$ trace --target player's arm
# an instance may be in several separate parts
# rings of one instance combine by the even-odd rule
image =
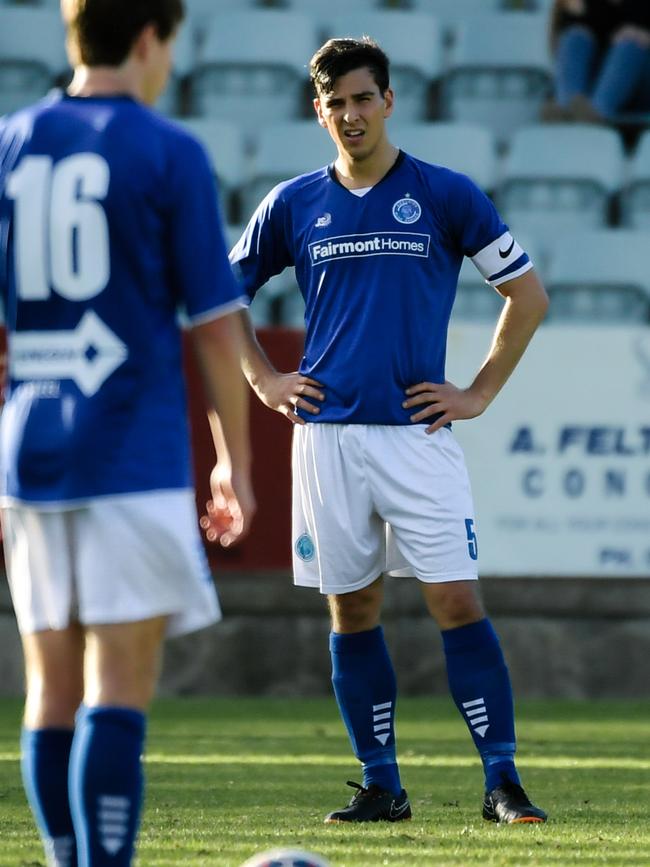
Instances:
[[[443,413],[425,432],[432,433],[454,420],[473,418],[483,413],[506,382],[518,363],[538,326],[543,319],[548,306],[548,296],[535,271],[531,269],[516,278],[500,284],[497,290],[507,300],[496,327],[489,353],[470,386],[462,390],[449,382],[441,384],[419,383],[406,389],[407,398],[403,404],[406,409],[416,408],[416,412],[411,417],[411,422],[418,423],[436,414]]]
[[[325,399],[320,383],[297,372],[281,373],[274,368],[258,341],[249,315],[247,311],[240,311],[239,315],[244,336],[242,356],[242,370],[251,387],[261,401],[270,408],[284,415],[294,424],[306,424],[296,411],[298,407],[314,415],[318,414],[321,410],[312,400],[321,401]]]
[[[232,313],[195,326],[191,329],[191,337],[199,367],[203,378],[208,405],[209,421],[218,460],[210,477],[212,502],[208,504],[208,514],[201,522],[210,541],[218,540],[226,547],[243,538],[249,530],[256,507],[251,480],[251,455],[248,418],[248,390],[240,368],[241,349],[243,343],[241,321],[238,313]]]

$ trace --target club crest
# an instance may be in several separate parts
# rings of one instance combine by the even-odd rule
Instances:
[[[392,214],[397,221],[403,224],[411,224],[415,222],[421,217],[422,211],[420,204],[415,200],[409,197],[405,197],[395,202],[392,209]]]
[[[299,558],[306,562],[311,561],[315,555],[315,547],[312,539],[309,534],[302,534],[297,540],[295,544],[295,551]]]

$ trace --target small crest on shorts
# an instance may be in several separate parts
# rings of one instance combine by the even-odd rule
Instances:
[[[414,199],[407,194],[405,197],[395,202],[392,209],[392,214],[397,221],[403,224],[411,224],[417,221],[421,217],[422,211],[420,204]]]
[[[315,555],[315,548],[314,543],[310,535],[305,533],[298,538],[295,544],[295,550],[298,557],[304,561],[307,562],[311,561]]]

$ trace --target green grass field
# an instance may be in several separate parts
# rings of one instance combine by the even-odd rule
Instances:
[[[281,845],[300,846],[326,855],[334,867],[443,867],[447,865],[601,865],[643,867],[650,865],[650,702],[569,703],[565,702],[521,702],[518,708],[519,766],[532,799],[549,811],[551,821],[545,826],[496,827],[480,818],[482,773],[469,739],[451,703],[443,699],[402,699],[398,706],[398,732],[403,780],[415,809],[412,822],[356,827],[322,825],[323,814],[347,801],[352,792],[344,781],[359,778],[332,700],[238,699],[212,700],[159,700],[152,713],[146,763],[148,790],[139,848],[139,867],[235,867],[254,852]],[[20,785],[17,744],[20,710],[18,701],[1,700],[0,707],[0,866],[5,867],[39,867],[44,860]]]

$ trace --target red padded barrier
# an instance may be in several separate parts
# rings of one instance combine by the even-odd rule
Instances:
[[[291,423],[283,416],[264,407],[251,391],[251,428],[253,455],[253,479],[258,508],[250,535],[240,544],[230,549],[223,549],[218,544],[206,543],[206,551],[212,568],[247,571],[286,570],[291,566],[291,547],[290,526],[291,514],[290,477]],[[201,380],[191,350],[186,340],[185,359],[198,509],[201,515],[209,496],[209,475],[214,462],[214,450],[207,420]],[[258,330],[258,337],[268,356],[278,369],[287,372],[297,369],[303,350],[304,332],[292,329],[274,328]],[[0,377],[4,373],[5,331],[0,325]]]
[[[212,568],[247,571],[286,570],[291,566],[291,500],[290,487],[291,483],[290,462],[292,425],[285,417],[268,409],[251,393],[251,428],[253,459],[253,481],[257,503],[257,511],[250,534],[244,541],[230,549],[223,549],[217,544],[206,543],[206,549]],[[214,451],[207,421],[200,377],[191,350],[186,346],[185,356],[198,508],[201,515],[209,495],[209,474],[214,462]],[[303,351],[304,331],[280,328],[258,330],[258,339],[272,362],[280,371],[287,372],[297,369]]]

